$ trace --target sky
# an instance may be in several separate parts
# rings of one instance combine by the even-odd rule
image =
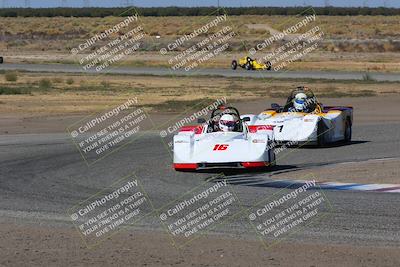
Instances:
[[[198,6],[217,6],[219,1],[219,6],[229,7],[262,6],[323,6],[328,5],[348,7],[349,6],[362,6],[375,7],[379,6],[396,7],[400,7],[400,0],[278,0],[280,1],[272,0],[140,0],[142,1],[134,0],[0,0],[0,7],[54,7],[63,6],[72,7],[95,6],[108,7],[132,5],[142,7],[152,7],[175,6],[189,7]]]

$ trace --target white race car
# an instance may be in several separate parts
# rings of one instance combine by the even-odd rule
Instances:
[[[323,106],[317,100],[313,92],[305,87],[299,87],[293,91],[288,98],[287,103],[283,106],[273,103],[270,108],[258,115],[242,115],[242,118],[245,118],[249,126],[257,127],[272,126],[276,143],[289,143],[292,145],[306,144],[322,146],[326,144],[339,141],[350,142],[352,134],[353,112],[353,108],[346,106]],[[306,97],[300,100],[305,109],[300,112],[293,106],[298,95]]]
[[[239,168],[257,168],[275,165],[275,158],[274,149],[269,147],[273,139],[272,127],[267,126],[259,127],[247,126],[244,120],[240,119],[240,114],[236,108],[230,107],[220,106],[212,112],[211,119],[207,122],[203,119],[197,120],[202,125],[192,126],[183,126],[173,139],[173,154],[174,152],[173,167],[179,171],[208,169]],[[219,119],[227,113],[237,119],[231,131],[226,132],[219,130]]]

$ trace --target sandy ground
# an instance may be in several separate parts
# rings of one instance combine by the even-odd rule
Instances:
[[[162,233],[145,231],[122,231],[92,249],[86,248],[83,244],[76,230],[68,227],[58,226],[50,227],[27,224],[1,223],[0,228],[0,266],[124,266],[128,265],[133,266],[399,266],[398,248],[380,247],[358,247],[343,245],[330,245],[314,243],[304,244],[305,243],[282,242],[267,249],[258,241],[223,238],[211,235],[199,238],[189,246],[179,250],[175,249],[171,244],[167,235]]]

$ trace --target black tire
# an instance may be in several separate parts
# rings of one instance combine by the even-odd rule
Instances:
[[[267,61],[266,64],[267,67],[266,70],[271,70],[272,68],[272,63],[269,61]]]
[[[231,68],[234,70],[238,69],[237,68],[237,61],[235,60],[233,60],[231,64]]]
[[[3,62],[3,57],[0,57],[0,64],[4,63]]]
[[[351,142],[352,134],[352,126],[350,118],[347,118],[346,121],[345,125],[344,138],[344,143],[349,143]]]
[[[248,70],[252,70],[252,64],[249,62],[248,61],[245,65],[245,69]]]
[[[318,147],[324,147],[326,144],[326,134],[327,130],[325,125],[321,119],[318,123],[317,134],[317,143]]]

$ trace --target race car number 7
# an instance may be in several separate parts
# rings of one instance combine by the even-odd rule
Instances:
[[[227,149],[229,145],[230,144],[216,144],[213,149],[213,151],[215,151],[219,150],[219,151],[223,150],[227,150]]]

